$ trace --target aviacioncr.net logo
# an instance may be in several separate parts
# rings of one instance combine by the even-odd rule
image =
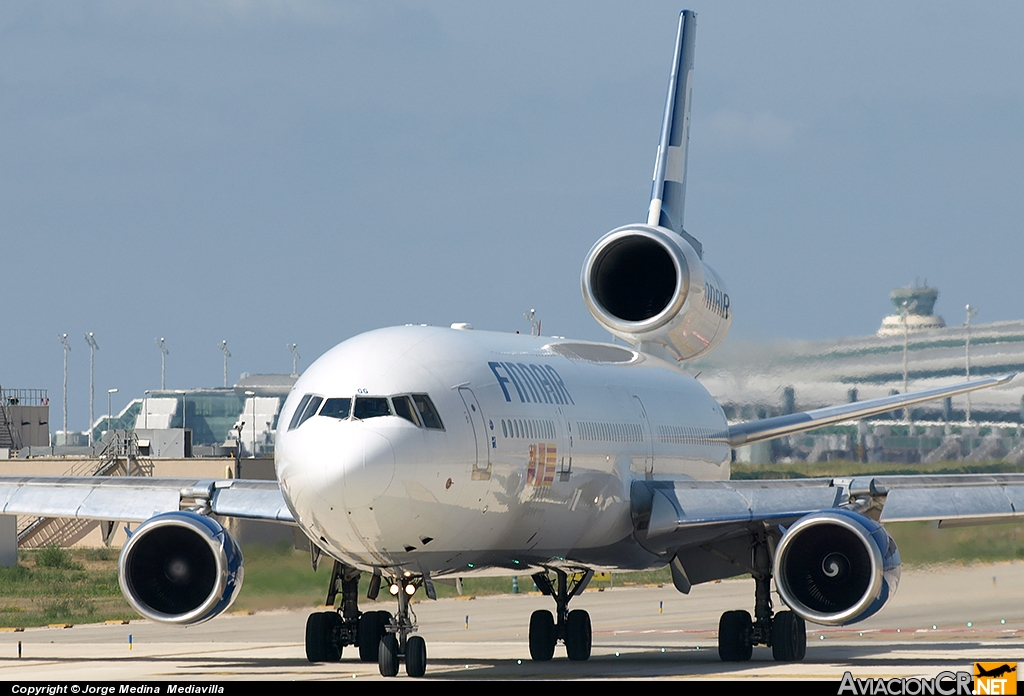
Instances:
[[[970,672],[962,671],[955,672],[945,671],[931,678],[911,677],[889,678],[856,678],[848,671],[844,673],[837,695],[842,696],[848,694],[854,696],[973,696],[972,681],[973,676]]]

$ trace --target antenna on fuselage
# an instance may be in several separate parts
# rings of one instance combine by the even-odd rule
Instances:
[[[685,9],[680,15],[674,57],[656,160],[647,224],[667,228],[685,237],[702,258],[702,244],[683,230],[688,145],[696,23],[696,13]]]

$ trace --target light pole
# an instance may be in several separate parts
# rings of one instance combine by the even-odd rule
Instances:
[[[908,333],[909,333],[907,320],[909,311],[913,310],[917,304],[916,300],[909,302],[905,300],[902,303],[901,314],[904,332],[903,359],[903,394],[908,394]],[[910,429],[909,434],[913,435],[912,428],[910,407],[904,407],[904,417]]]
[[[155,340],[157,345],[161,352],[161,391],[165,390],[165,360],[166,356],[169,352],[165,345],[165,339],[162,337]]]
[[[252,447],[250,457],[255,458],[256,446],[256,434],[255,427],[256,423],[255,412],[255,392],[247,390],[243,393],[252,401]]]
[[[150,397],[151,390],[144,390],[144,428],[148,430],[148,401]]]
[[[970,381],[970,359],[969,355],[970,335],[970,321],[978,312],[978,308],[973,308],[970,304],[966,304],[966,319],[964,325],[966,327],[965,346],[966,380]],[[967,395],[967,404],[965,418],[965,425],[970,425],[971,417],[971,397],[969,392]]]
[[[536,319],[536,310],[532,308],[528,311],[524,313],[524,317],[531,323],[531,336],[539,336],[541,329],[541,322]]]
[[[297,343],[291,343],[287,345],[293,356],[293,365],[292,376],[297,376],[297,362],[300,357],[297,351]]]
[[[242,432],[244,428],[244,421],[238,421],[231,429],[235,434],[235,462],[236,466],[235,475],[236,478],[242,478],[241,455],[241,450]]]
[[[112,394],[118,392],[118,388],[108,389],[108,416],[106,424],[107,426],[107,430],[110,431],[111,429],[111,421],[112,417],[111,406],[111,398]]]
[[[222,351],[224,356],[223,361],[223,387],[227,388],[227,366],[228,358],[232,356],[227,347],[227,340],[222,340],[219,345],[219,347]]]
[[[90,448],[94,445],[93,426],[95,421],[94,412],[94,354],[96,349],[98,349],[98,345],[95,340],[93,331],[85,334],[85,339],[90,349],[90,404],[89,427],[89,436],[88,440]]]
[[[64,444],[67,445],[67,359],[68,353],[71,349],[67,339],[67,333],[62,334],[58,334],[58,338],[63,346],[63,428]]]

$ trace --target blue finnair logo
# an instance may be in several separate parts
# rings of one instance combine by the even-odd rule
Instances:
[[[711,283],[706,281],[705,286],[705,304],[707,308],[724,319],[729,319],[730,309],[730,299],[729,295]]]
[[[520,403],[575,404],[566,388],[563,381],[553,367],[544,365],[503,362],[489,362],[488,365],[494,374],[507,402],[511,402],[513,394],[517,395]]]

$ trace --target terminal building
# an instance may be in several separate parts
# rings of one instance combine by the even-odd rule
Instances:
[[[241,457],[272,456],[274,449],[274,434],[281,408],[297,377],[293,375],[273,374],[255,374],[243,376],[233,387],[184,390],[153,390],[134,400],[108,422],[106,415],[93,424],[93,441],[100,442],[106,431],[133,430],[141,440],[149,440],[149,456],[214,457],[227,456],[237,450]],[[175,431],[182,433],[181,438],[159,440],[160,432]]]
[[[271,457],[274,449],[274,434],[281,408],[297,376],[278,374],[244,375],[233,387],[183,390],[152,390],[132,400],[117,415],[103,415],[92,424],[93,447],[89,447],[89,432],[51,432],[49,425],[49,400],[45,390],[31,389],[0,390],[0,458],[5,454],[22,457],[59,456],[93,456],[106,447],[113,433],[132,431],[139,440],[143,455],[157,458],[220,457],[230,456]]]

